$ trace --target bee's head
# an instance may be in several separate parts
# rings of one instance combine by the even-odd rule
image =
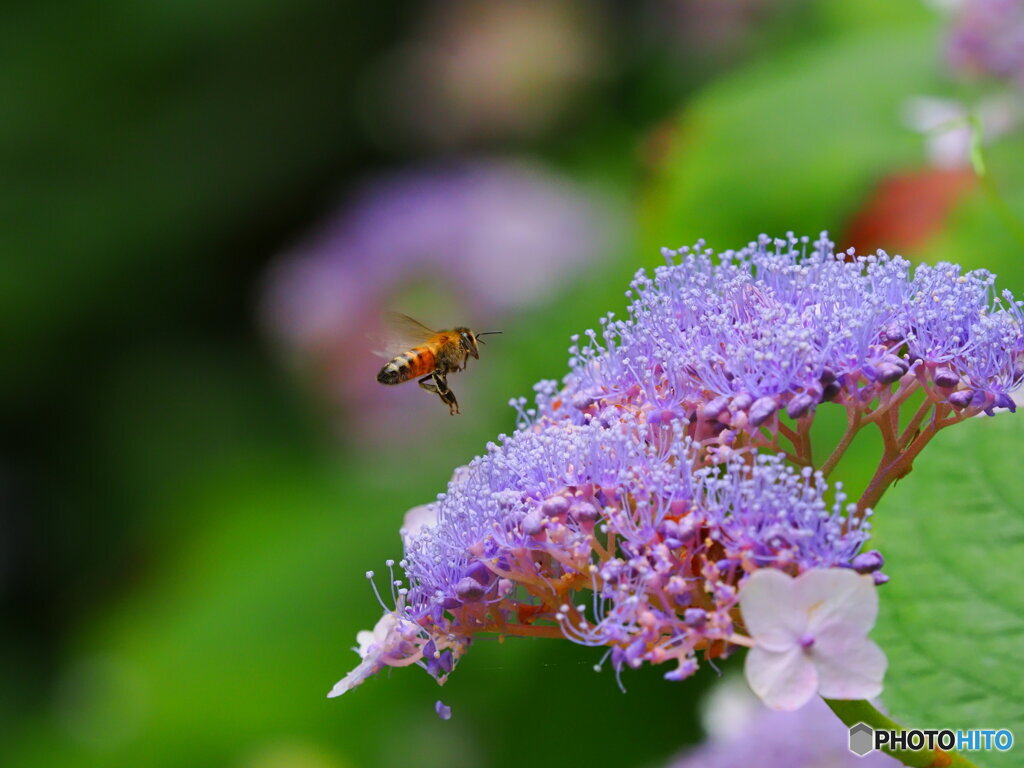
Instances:
[[[475,359],[479,359],[479,355],[477,341],[477,336],[469,328],[463,327],[459,327],[454,330],[459,334],[461,347],[470,355]]]
[[[459,327],[454,330],[460,335],[460,343],[463,349],[470,355],[476,359],[479,359],[478,343],[483,345],[484,341],[479,337],[486,335],[500,333],[502,332],[487,332],[476,334],[468,328],[464,327]]]

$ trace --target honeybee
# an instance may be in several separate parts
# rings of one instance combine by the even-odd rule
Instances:
[[[408,316],[397,313],[390,313],[386,316],[391,332],[386,344],[388,350],[382,355],[390,360],[377,374],[377,382],[388,385],[395,385],[417,377],[420,387],[439,396],[442,402],[449,407],[451,416],[460,413],[458,403],[447,382],[447,375],[466,368],[469,357],[479,359],[478,344],[484,343],[480,337],[502,332],[475,333],[467,327],[458,327],[448,330],[434,331]]]

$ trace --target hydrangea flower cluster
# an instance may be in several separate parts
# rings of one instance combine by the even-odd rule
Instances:
[[[664,253],[668,263],[651,277],[641,270],[631,285],[628,317],[618,321],[612,312],[601,320],[601,332],[587,331],[585,343],[574,337],[570,372],[561,385],[550,380],[537,384],[537,408],[521,411],[522,420],[612,423],[626,410],[648,425],[682,421],[685,435],[702,445],[705,463],[718,463],[751,448],[781,453],[798,465],[820,467],[827,476],[858,430],[872,421],[882,430],[887,450],[876,483],[859,504],[862,511],[874,504],[898,471],[903,471],[939,428],[972,415],[1016,408],[1010,393],[1024,382],[1024,311],[1009,292],[995,293],[993,274],[984,270],[965,272],[956,264],[920,265],[913,271],[907,260],[881,252],[868,256],[837,252],[825,235],[814,243],[791,235],[784,239],[762,238],[741,250],[723,252],[718,260],[702,244]],[[816,409],[825,402],[846,408],[851,428],[836,452],[820,466],[812,457],[809,433]],[[926,395],[906,428],[899,432],[898,408],[921,392]]]
[[[641,271],[632,283],[627,319],[607,316],[585,346],[574,339],[569,375],[560,383],[539,383],[535,409],[518,400],[519,428],[458,472],[436,502],[410,511],[403,532],[405,581],[391,577],[393,606],[375,630],[360,636],[361,664],[330,693],[338,696],[384,666],[420,665],[442,683],[477,634],[564,637],[583,645],[602,647],[616,673],[648,663],[670,665],[664,677],[680,681],[696,672],[699,657],[711,661],[745,645],[764,650],[761,668],[779,664],[806,671],[800,691],[772,680],[770,697],[784,707],[799,706],[820,689],[877,692],[885,657],[864,638],[874,619],[872,584],[885,583],[880,552],[860,552],[869,535],[871,507],[939,429],[979,413],[1015,407],[1009,393],[1024,380],[1024,318],[1020,302],[994,293],[992,274],[945,264],[915,269],[899,257],[837,253],[824,235],[815,244],[791,236],[777,241],[763,237],[741,250],[714,255],[701,245],[665,253],[668,263],[649,277]],[[786,601],[807,631],[784,642],[764,620],[745,622],[744,613],[763,615],[753,589],[745,602],[742,588],[765,568],[796,578],[792,588],[759,588],[764,595],[803,594],[813,585],[848,585],[833,597],[836,615],[827,628],[797,596]],[[872,423],[881,431],[885,447],[875,478],[856,501],[825,479],[859,430]],[[847,411],[848,429],[827,460],[815,462],[809,432],[817,407],[835,404]],[[851,642],[865,649],[861,683],[845,675],[840,658],[823,643],[812,651],[815,627],[828,634],[835,627],[850,627]],[[898,412],[906,403],[917,408],[906,420]]]

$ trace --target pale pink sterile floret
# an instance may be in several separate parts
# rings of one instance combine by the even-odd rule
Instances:
[[[776,569],[766,568],[751,575],[740,590],[739,601],[744,624],[755,645],[748,653],[744,670],[751,688],[770,708],[792,711],[803,706],[817,693],[828,699],[868,699],[880,695],[887,661],[883,651],[866,636],[874,624],[878,609],[878,594],[872,577],[846,568],[812,569],[794,578]]]
[[[419,627],[414,623],[400,617],[395,613],[389,612],[384,614],[371,631],[365,630],[358,632],[356,638],[358,645],[354,650],[360,655],[362,661],[334,686],[328,694],[328,698],[337,697],[356,687],[385,666],[406,666],[419,660],[422,655],[421,644],[415,641],[420,634]]]

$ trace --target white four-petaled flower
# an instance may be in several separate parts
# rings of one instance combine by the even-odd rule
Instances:
[[[878,608],[878,596],[872,577],[844,568],[812,569],[795,578],[775,569],[767,568],[755,572],[740,589],[739,600],[744,623],[755,644],[746,657],[745,674],[752,689],[771,709],[795,710],[807,703],[816,692],[827,698],[844,699],[867,699],[880,695],[887,661],[883,651],[866,636],[874,624]]]

